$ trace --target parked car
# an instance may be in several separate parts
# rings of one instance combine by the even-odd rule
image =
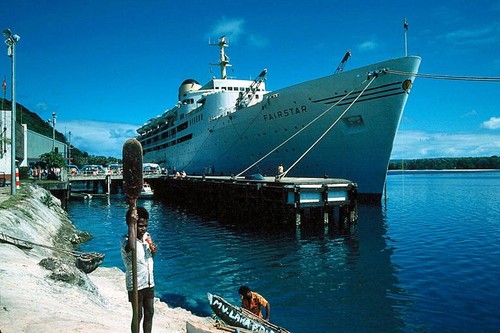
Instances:
[[[107,169],[108,169],[109,172],[107,173],[114,175],[121,175],[123,171],[123,165],[121,164],[115,163],[113,164],[109,164]]]
[[[68,175],[77,175],[81,172],[78,166],[77,165],[69,164],[67,165]]]
[[[81,173],[85,175],[91,175],[89,176],[95,175],[93,176],[100,175],[105,175],[107,172],[105,168],[101,165],[83,165],[81,169]]]

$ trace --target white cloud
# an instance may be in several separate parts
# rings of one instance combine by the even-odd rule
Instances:
[[[438,36],[438,40],[441,39],[453,44],[458,45],[469,45],[490,44],[494,44],[498,43],[498,37],[499,27],[497,23],[490,24],[492,25],[477,28],[475,29],[462,29],[450,32],[444,35]]]
[[[236,43],[243,39],[252,46],[261,48],[265,47],[269,45],[269,40],[265,37],[250,33],[245,30],[245,20],[238,18],[232,18],[222,17],[215,25],[208,34],[209,39],[215,38],[219,38],[225,35],[229,43]]]
[[[377,43],[374,41],[366,41],[358,45],[358,49],[361,51],[370,51],[375,49],[378,47],[378,43]]]
[[[480,38],[483,36],[489,35],[491,32],[491,28],[481,28],[479,29],[463,29],[454,31],[449,33],[445,35],[448,39],[453,40],[474,39]]]
[[[48,105],[44,102],[40,102],[36,104],[36,110],[41,111],[41,113],[42,113],[48,110],[49,109]]]
[[[489,120],[482,123],[481,126],[483,128],[495,130],[496,129],[500,129],[500,118],[496,117],[491,117]]]
[[[465,113],[461,115],[460,114],[460,118],[465,118],[475,116],[477,115],[477,111],[476,110],[472,110],[472,111]]]
[[[251,35],[247,37],[250,44],[256,47],[263,48],[269,45],[269,41],[267,38],[260,36],[255,35]]]
[[[71,144],[80,150],[88,153],[91,155],[121,158],[123,145],[125,141],[136,136],[136,129],[140,127],[139,125],[107,122],[103,122],[84,120],[74,120],[76,121],[62,122],[59,124],[60,128],[65,128],[67,132],[71,132]]]
[[[222,17],[216,24],[209,34],[209,37],[213,38],[215,36],[218,38],[224,35],[228,38],[229,42],[237,42],[241,35],[243,34],[245,21],[242,19],[231,19],[226,17]]]
[[[396,137],[391,158],[396,159],[402,158],[407,159],[432,158],[441,157],[478,157],[500,155],[500,135],[490,134],[454,133],[432,133],[420,131],[399,131]]]

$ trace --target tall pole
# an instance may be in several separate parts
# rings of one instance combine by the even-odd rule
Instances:
[[[405,17],[404,22],[404,45],[405,57],[408,56],[407,45],[407,38],[408,24]]]
[[[51,124],[52,128],[53,128],[52,143],[52,152],[55,152],[55,132],[56,118],[56,114],[54,111],[52,114],[52,119],[49,118],[47,121],[47,124]]]
[[[55,132],[56,118],[56,114],[54,111],[52,114],[52,120],[53,134],[53,138],[52,142],[53,140],[52,152],[55,152]]]
[[[8,47],[8,55],[11,59],[12,73],[11,83],[12,103],[11,126],[11,194],[14,195],[16,194],[16,142],[15,138],[16,134],[16,112],[15,89],[15,47],[20,38],[19,36],[15,34],[13,35],[10,29],[5,29],[3,32],[4,37],[6,37],[5,43]]]
[[[71,134],[72,134],[70,130],[69,133],[69,140],[68,155],[68,164],[72,164],[71,161]]]

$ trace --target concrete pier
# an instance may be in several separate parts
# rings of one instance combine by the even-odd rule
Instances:
[[[154,198],[169,203],[183,206],[193,211],[198,211],[220,220],[235,221],[242,224],[261,226],[267,225],[278,226],[282,225],[295,226],[305,223],[315,223],[348,225],[357,221],[357,185],[349,180],[330,178],[304,178],[288,177],[280,179],[258,175],[244,177],[218,176],[189,176],[178,178],[169,175],[153,174],[144,174],[144,181],[148,182],[155,193]],[[123,193],[123,178],[119,175],[83,176],[70,177],[61,190],[44,186],[59,197],[70,198],[70,192],[74,192],[106,195]]]
[[[347,224],[354,223],[357,218],[356,202],[357,190],[356,184],[344,179],[322,178],[285,178],[277,180],[273,177],[259,177],[259,179],[226,177],[222,176],[216,177],[191,176],[184,178],[162,177],[158,179],[148,180],[155,192],[155,197],[166,202],[178,204],[196,210],[200,210],[218,219],[259,226],[266,225],[300,225],[311,221],[325,223],[338,223]]]

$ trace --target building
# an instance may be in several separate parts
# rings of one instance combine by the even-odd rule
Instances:
[[[41,155],[52,151],[54,142],[52,138],[42,135],[27,128],[27,124],[22,124],[16,123],[16,158],[18,167],[26,167],[39,161]],[[0,185],[2,185],[2,178],[10,181],[12,173],[11,166],[11,146],[10,142],[11,134],[11,110],[0,110],[0,127],[1,131],[0,144]],[[55,151],[66,157],[68,150],[68,144],[55,140]]]

